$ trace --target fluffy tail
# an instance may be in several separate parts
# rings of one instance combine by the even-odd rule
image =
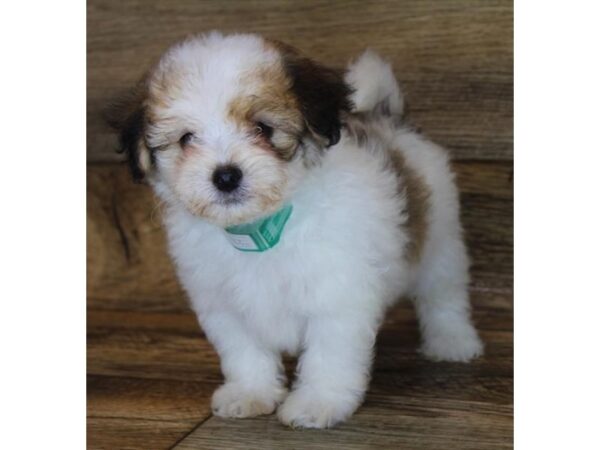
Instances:
[[[403,114],[404,99],[390,64],[384,60],[376,53],[369,49],[364,52],[357,60],[350,64],[345,75],[345,80],[354,90],[351,98],[355,106],[354,111],[359,112],[376,112],[388,115],[399,115]]]

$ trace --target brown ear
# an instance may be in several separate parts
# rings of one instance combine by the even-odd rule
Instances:
[[[134,91],[121,99],[113,103],[105,112],[105,119],[114,131],[115,130],[119,135],[119,147],[117,152],[121,153],[125,153],[134,182],[141,182],[151,167],[152,163],[152,155],[145,142],[146,113],[144,105],[145,91],[141,83]]]
[[[310,131],[316,134],[326,141],[325,146],[332,146],[340,140],[341,116],[344,112],[349,112],[352,108],[352,103],[349,97],[352,90],[344,81],[342,74],[337,71],[320,65],[307,58],[301,56],[292,48],[278,42],[279,49],[283,51],[284,65],[286,72],[292,81],[292,89],[300,104],[301,110]]]

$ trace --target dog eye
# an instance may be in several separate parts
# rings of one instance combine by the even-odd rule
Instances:
[[[256,130],[257,134],[266,138],[269,139],[272,137],[273,132],[273,128],[269,126],[262,122],[257,122],[256,125]]]
[[[194,137],[194,134],[190,132],[187,133],[186,133],[179,139],[179,143],[182,147],[187,145],[191,142]]]

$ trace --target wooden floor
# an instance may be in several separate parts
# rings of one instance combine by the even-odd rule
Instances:
[[[126,448],[147,449],[176,448],[229,449],[334,448],[483,449],[512,448],[512,324],[509,294],[479,293],[475,295],[476,319],[487,349],[486,357],[470,365],[426,362],[414,352],[418,336],[412,311],[402,307],[393,314],[380,334],[373,378],[365,403],[351,420],[335,429],[324,431],[294,431],[279,424],[274,416],[242,420],[226,420],[211,416],[209,405],[210,394],[220,381],[217,359],[189,313],[181,312],[91,311],[89,317],[88,448],[121,449]]]
[[[508,0],[403,1],[327,0],[248,0],[89,0],[88,5],[88,179],[87,210],[88,248],[88,447],[92,449],[156,449],[179,448],[212,449],[398,448],[409,449],[488,449],[512,447],[513,419],[513,331],[512,40],[512,2]],[[190,311],[168,258],[157,205],[147,187],[131,183],[123,165],[116,162],[114,139],[102,124],[100,112],[107,102],[141,76],[146,66],[169,44],[186,34],[212,29],[256,31],[291,43],[317,59],[341,66],[367,44],[390,58],[407,93],[411,120],[453,153],[461,194],[463,220],[472,260],[472,294],[475,320],[487,347],[485,356],[470,365],[426,362],[416,351],[419,336],[412,306],[404,302],[391,312],[379,336],[373,378],[364,404],[349,422],[328,431],[295,431],[281,426],[273,416],[246,420],[224,420],[210,415],[210,394],[222,382],[218,360]]]

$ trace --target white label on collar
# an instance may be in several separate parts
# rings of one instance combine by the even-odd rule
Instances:
[[[230,243],[236,248],[240,250],[253,251],[258,251],[259,249],[257,245],[252,238],[248,235],[238,235],[227,233],[226,232],[226,236]]]

